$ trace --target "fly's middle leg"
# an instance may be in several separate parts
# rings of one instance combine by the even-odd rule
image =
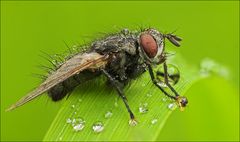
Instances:
[[[122,99],[130,115],[130,117],[132,121],[136,118],[135,117],[128,104],[126,96],[125,96],[122,88],[118,85],[120,83],[112,77],[106,70],[103,69],[101,70],[104,75],[108,78],[110,82],[115,88],[118,94]]]

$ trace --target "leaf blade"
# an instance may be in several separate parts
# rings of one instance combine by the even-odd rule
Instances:
[[[163,102],[162,100],[164,96],[151,82],[149,75],[145,72],[139,79],[132,81],[130,86],[126,87],[125,91],[129,104],[133,111],[139,123],[136,127],[131,127],[128,125],[129,115],[121,99],[116,100],[117,96],[116,92],[108,87],[104,82],[104,80],[97,80],[90,81],[85,84],[83,84],[73,92],[72,96],[65,102],[52,124],[44,139],[44,140],[49,141],[67,140],[68,141],[98,141],[121,140],[135,140],[133,141],[142,140],[156,140],[168,117],[171,115],[172,111],[167,108],[167,105],[172,101]],[[177,64],[182,72],[180,82],[174,88],[183,95],[190,87],[193,83],[201,78],[197,68],[189,66],[179,55],[168,62]],[[66,118],[76,118],[81,117],[86,120],[85,128],[80,132],[74,132],[72,126],[66,123]],[[99,134],[94,133],[92,129],[92,124],[97,121],[103,121],[105,129]],[[139,114],[138,108],[141,103],[148,103],[149,111],[145,114]],[[109,110],[113,112],[113,116],[108,119],[104,118],[104,114]],[[151,120],[156,119],[159,121],[154,125],[151,124]],[[79,110],[71,108],[71,105],[75,105]],[[152,98],[145,95],[149,93],[152,93]],[[117,101],[118,107],[114,106]],[[84,100],[81,102],[77,101],[80,99]]]

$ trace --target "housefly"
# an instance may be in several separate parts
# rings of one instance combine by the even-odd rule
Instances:
[[[8,108],[7,110],[12,110],[30,101],[46,92],[53,101],[57,101],[62,99],[72,91],[78,85],[96,77],[102,75],[106,76],[110,84],[116,89],[117,93],[123,101],[129,113],[131,120],[134,121],[134,115],[129,106],[125,95],[124,94],[123,89],[131,80],[136,78],[148,70],[152,83],[162,91],[164,95],[176,101],[181,110],[186,106],[188,102],[187,98],[178,94],[169,82],[170,76],[168,72],[167,59],[167,54],[165,51],[165,39],[169,40],[175,46],[179,47],[182,39],[172,33],[164,34],[153,28],[148,28],[140,31],[134,31],[132,32],[126,29],[114,34],[109,35],[101,39],[91,43],[87,51],[78,53],[67,60],[46,78],[44,82],[31,92],[22,98],[17,102]],[[163,88],[160,84],[160,80],[157,79],[157,75],[162,75],[164,82],[168,88],[172,91],[174,95],[171,95],[163,89]],[[163,72],[159,72],[155,74],[152,67],[163,63]]]

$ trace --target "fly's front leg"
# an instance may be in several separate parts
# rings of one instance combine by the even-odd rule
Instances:
[[[160,83],[159,80],[156,79],[154,75],[153,70],[151,66],[152,65],[148,65],[149,72],[153,83],[167,96],[170,98],[174,99],[177,103],[180,108],[180,110],[182,110],[183,111],[186,106],[188,102],[187,98],[182,96],[179,96],[177,92],[173,89],[173,87],[170,88],[170,89],[175,91],[176,92],[175,96],[170,95],[163,89],[159,83]],[[165,79],[166,84],[168,87],[172,85],[169,85],[168,81],[168,77],[167,79],[166,75],[169,75],[165,72]],[[165,68],[164,71],[165,69],[168,70],[166,69],[168,68],[164,67]],[[167,65],[163,65],[165,66]]]
[[[101,70],[104,75],[109,79],[110,83],[114,86],[117,91],[118,94],[122,99],[130,115],[131,120],[129,122],[130,125],[135,126],[137,124],[137,120],[136,122],[135,117],[128,104],[126,96],[124,94],[123,90],[120,86],[119,84],[121,84],[111,76],[106,70],[103,69]]]
[[[171,88],[169,89],[174,93],[177,98],[179,95],[175,89],[171,86],[168,79],[168,76],[167,65],[165,61],[163,65],[164,69],[164,78],[165,84],[169,87],[167,88]]]

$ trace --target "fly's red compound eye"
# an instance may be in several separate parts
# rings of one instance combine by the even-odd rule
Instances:
[[[149,34],[142,34],[140,37],[140,44],[144,51],[147,55],[149,58],[154,58],[156,55],[158,51],[157,43],[156,42],[153,37]]]

